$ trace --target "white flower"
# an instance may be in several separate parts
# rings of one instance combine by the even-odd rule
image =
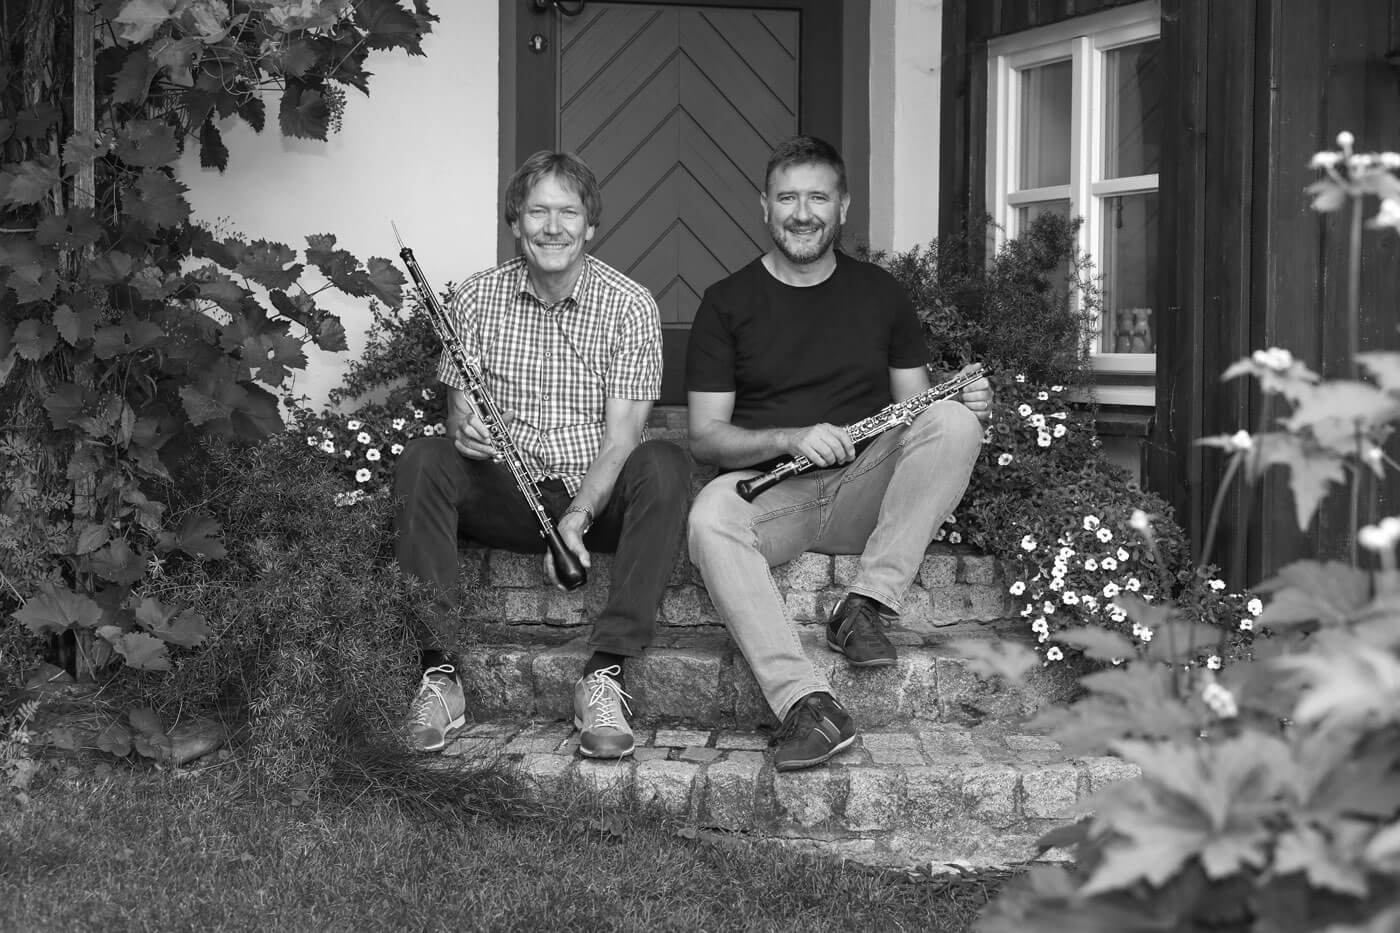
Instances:
[[[1048,632],[1040,634],[1037,638],[1037,643],[1043,643],[1049,638]]]
[[[1083,564],[1084,569],[1087,571],[1093,572],[1097,570],[1099,565],[1094,558],[1090,557],[1085,560]],[[1111,569],[1110,567],[1105,569]]]
[[[1067,419],[1067,413],[1063,411],[1051,413],[1049,417],[1063,421]]]
[[[1023,609],[1020,613],[1021,617],[1028,617],[1032,614],[1034,609],[1033,604],[1028,603]]]
[[[1092,594],[1081,596],[1081,604],[1091,610],[1097,610],[1098,606],[1098,601]]]
[[[1349,131],[1343,130],[1338,133],[1336,139],[1338,145],[1344,150],[1350,150],[1354,144],[1354,135]]]
[[[396,456],[402,453],[404,449],[404,445],[400,443],[395,443],[391,445],[390,450],[391,455]]]
[[[1050,433],[1044,431],[1039,431],[1037,438],[1037,445],[1043,448],[1051,446],[1052,440]]]
[[[1129,561],[1130,555],[1124,548],[1120,547],[1116,553],[1117,559],[1120,561]]]
[[[351,419],[346,422],[346,429],[352,431],[359,431],[362,425],[362,423],[358,420]]]
[[[1064,585],[1064,581],[1061,576],[1057,576],[1049,582],[1049,589],[1056,591],[1063,589]]]
[[[1110,529],[1106,528],[1100,528],[1095,535],[1100,542],[1107,543],[1113,539],[1113,535]]]
[[[1024,594],[1027,585],[1022,581],[1019,580],[1012,583],[1009,588],[1009,592],[1011,595],[1018,596]]]
[[[1340,153],[1333,151],[1322,151],[1314,154],[1311,158],[1308,166],[1313,169],[1323,169],[1337,165],[1341,160],[1342,157]]]
[[[1067,429],[1065,425],[1061,424],[1056,424],[1052,431],[1052,437],[1064,437],[1067,433]]]
[[[1212,682],[1205,687],[1202,692],[1202,699],[1211,710],[1218,716],[1226,719],[1235,717],[1238,713],[1237,705],[1232,693],[1220,684]]]
[[[412,412],[415,420],[420,420],[424,418],[424,412],[420,409],[414,408]]]
[[[1262,614],[1263,610],[1263,605],[1261,600],[1256,597],[1249,600],[1246,606],[1247,610],[1251,615],[1256,617]]]
[[[1013,455],[1007,451],[998,456],[997,462],[999,466],[1006,466],[1013,462]]]
[[[946,536],[945,528],[941,527],[934,533],[934,541],[942,541]]]
[[[356,481],[362,483],[367,482],[371,477],[371,471],[367,468],[361,468],[356,472],[355,477]]]
[[[1154,634],[1152,629],[1144,626],[1140,628],[1139,632],[1137,633],[1139,638],[1145,643],[1149,643],[1152,639]]]
[[[1051,574],[1053,578],[1062,578],[1067,574],[1068,566],[1066,562],[1062,559],[1057,558],[1053,564]]]
[[[1046,425],[1046,420],[1044,415],[1037,413],[1030,416],[1027,420],[1033,426],[1037,428],[1044,428]]]
[[[1376,525],[1366,525],[1357,532],[1357,542],[1366,549],[1379,553],[1393,550],[1400,541],[1400,517],[1391,516],[1383,519]]]
[[[366,432],[360,432],[355,439],[362,444],[367,444],[371,442],[371,436]]]
[[[1208,586],[1213,590],[1218,592],[1225,589],[1226,585],[1224,581],[1217,578],[1208,581]]]
[[[1273,347],[1266,350],[1256,350],[1251,355],[1251,359],[1255,364],[1277,372],[1284,372],[1293,366],[1295,360],[1288,349]]]
[[[1041,610],[1046,615],[1052,615],[1056,610],[1056,605],[1052,602],[1047,601],[1042,603]]]
[[[1253,448],[1253,439],[1247,431],[1241,430],[1230,436],[1228,449],[1234,451],[1247,451]]]
[[[1206,665],[1209,670],[1219,670],[1222,664],[1221,659],[1217,656],[1213,655],[1207,658]]]
[[[424,388],[421,392],[421,397],[425,400],[432,400],[434,397],[434,393],[429,389]]]
[[[1064,656],[1062,650],[1057,646],[1051,646],[1046,653],[1046,657],[1048,661],[1058,661],[1062,660]]]
[[[1108,556],[1103,559],[1100,565],[1104,570],[1113,571],[1118,568],[1118,562],[1115,558]]]
[[[962,539],[960,533],[956,531],[948,533],[948,540],[950,544],[956,544],[960,543]]]
[[[1102,590],[1103,597],[1111,599],[1117,596],[1122,591],[1116,583],[1110,582],[1105,584]]]
[[[1020,546],[1024,551],[1031,552],[1037,548],[1037,543],[1032,535],[1027,534],[1021,539]]]
[[[1092,515],[1088,515],[1083,518],[1083,528],[1087,531],[1095,531],[1100,525],[1100,521],[1097,516]]]
[[[315,447],[319,446],[319,442],[316,435],[307,435],[307,442],[308,446]]]
[[[1243,619],[1237,624],[1240,631],[1253,631],[1254,625],[1252,619]]]
[[[1061,385],[1052,385],[1051,391],[1057,393],[1062,392],[1064,387]]]
[[[1032,631],[1039,634],[1044,634],[1048,633],[1048,621],[1043,617],[1039,617],[1034,620],[1031,626]]]
[[[406,419],[402,418],[397,418],[392,421],[392,428],[397,431],[402,431],[407,423]]]
[[[342,456],[348,459],[352,456],[352,451],[348,448],[342,451]]]
[[[439,423],[430,427],[431,432],[438,435],[444,435],[448,432],[444,423]],[[424,433],[428,433],[426,429]]]
[[[1062,594],[1061,601],[1067,605],[1077,605],[1080,601],[1079,597],[1072,591],[1066,591]]]
[[[1141,583],[1139,579],[1135,577],[1129,577],[1125,584],[1125,588],[1130,591],[1136,592],[1140,590],[1141,586]]]
[[[1049,393],[1043,390],[1038,392],[1037,396],[1038,400],[1043,401],[1048,401],[1049,397]]]
[[[1113,621],[1120,623],[1126,620],[1127,616],[1126,610],[1116,604],[1111,604],[1109,608],[1110,615]]]
[[[1026,383],[1026,376],[1023,374],[1017,374],[1015,377],[1015,381],[1018,383]]]
[[[1033,410],[1028,404],[1022,403],[1017,410],[1019,415],[1024,418],[1030,416]]]
[[[1392,198],[1382,198],[1378,212],[1370,221],[1371,227],[1400,227],[1400,199]]]
[[[326,453],[333,454],[336,452],[336,448],[334,444],[331,440],[325,440],[320,445],[320,449]]]
[[[1075,552],[1073,548],[1068,546],[1062,546],[1058,552],[1058,558],[1065,560],[1074,556]]]
[[[371,448],[366,451],[365,456],[366,460],[373,462],[381,460],[381,454],[378,448]]]
[[[1146,533],[1150,528],[1150,519],[1148,515],[1140,509],[1135,509],[1131,515],[1129,523],[1131,527],[1141,533]]]

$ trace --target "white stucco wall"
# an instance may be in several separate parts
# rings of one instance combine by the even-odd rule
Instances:
[[[871,243],[875,248],[901,250],[930,241],[938,234],[940,98],[943,0],[877,0],[871,4],[870,95],[871,153],[870,177]]]
[[[301,251],[307,234],[333,233],[341,246],[363,261],[374,255],[389,258],[402,270],[390,221],[395,221],[429,279],[438,287],[494,263],[497,249],[498,127],[498,5],[486,0],[455,0],[431,5],[440,19],[424,42],[425,57],[411,57],[401,52],[370,54],[370,97],[349,89],[342,131],[326,142],[283,139],[276,128],[276,98],[268,98],[268,126],[257,135],[235,118],[220,125],[231,155],[226,173],[199,168],[196,148],[188,150],[178,169],[197,217],[207,220],[226,219],[226,227],[248,237],[270,239]],[[362,350],[369,318],[366,300],[350,298],[331,288],[317,296],[318,304],[339,314],[347,332],[349,353],[327,353],[308,346],[309,369],[295,374],[294,390],[318,406],[339,382],[347,361]]]

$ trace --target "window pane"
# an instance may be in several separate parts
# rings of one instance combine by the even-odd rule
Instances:
[[[1020,151],[1017,190],[1068,184],[1070,180],[1070,143],[1072,96],[1072,65],[1069,60],[1048,65],[1025,69],[1020,72]]]
[[[1106,54],[1105,83],[1105,111],[1107,123],[1105,135],[1105,177],[1110,178],[1158,173],[1159,169],[1163,88],[1161,63],[1159,54],[1160,42],[1155,40],[1112,50]]]
[[[1030,225],[1037,217],[1047,213],[1057,215],[1067,221],[1070,219],[1070,201],[1066,199],[1034,203],[1017,208],[1016,213],[1017,219],[1016,226],[1017,236],[1023,236]],[[1061,264],[1060,273],[1053,283],[1054,291],[1062,298],[1066,298],[1069,294],[1071,284],[1072,262],[1068,258]]]
[[[1155,353],[1157,322],[1154,318],[1154,296],[1156,291],[1157,257],[1158,195],[1152,192],[1104,198],[1103,291],[1103,322],[1101,351],[1107,353]]]

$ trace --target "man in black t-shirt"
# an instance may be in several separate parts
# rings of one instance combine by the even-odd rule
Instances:
[[[780,145],[768,162],[762,205],[775,248],[706,291],[692,328],[687,361],[690,441],[694,457],[722,469],[691,506],[689,549],[712,597],[783,727],[777,735],[776,769],[791,770],[822,763],[854,742],[856,725],[804,651],[768,569],[808,551],[862,555],[855,578],[825,624],[827,645],[855,666],[874,667],[896,664],[896,651],[884,633],[882,616],[894,616],[934,534],[962,497],[981,446],[982,420],[990,414],[991,391],[984,378],[964,389],[960,401],[937,402],[904,428],[884,432],[858,452],[843,427],[930,387],[924,338],[908,296],[887,272],[834,249],[850,201],[842,159],[828,142],[797,136]],[[736,482],[795,455],[808,457],[818,469],[787,479],[747,502],[736,492]]]

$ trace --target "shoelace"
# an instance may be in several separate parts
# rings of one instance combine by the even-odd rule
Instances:
[[[441,680],[432,679],[432,674],[443,674],[445,679],[450,679],[455,672],[455,667],[451,665],[442,665],[428,669],[424,672],[414,710],[412,724],[429,725],[433,709],[433,701],[436,700],[445,713],[449,713],[445,692],[448,684]]]
[[[851,633],[865,638],[882,639],[884,635],[879,619],[879,613],[867,603],[862,602],[852,610],[851,621]]]
[[[779,729],[773,736],[770,745],[777,745],[799,732],[799,727],[804,718],[814,723],[819,717],[815,708],[817,700],[813,697],[809,696],[800,701],[790,712]]]
[[[587,683],[590,690],[588,704],[590,708],[598,710],[594,725],[620,728],[626,722],[619,722],[619,706],[630,714],[630,707],[626,701],[631,698],[616,682],[613,678],[621,674],[620,665],[614,665],[594,672]],[[606,702],[609,691],[616,695],[618,703],[614,704]]]

